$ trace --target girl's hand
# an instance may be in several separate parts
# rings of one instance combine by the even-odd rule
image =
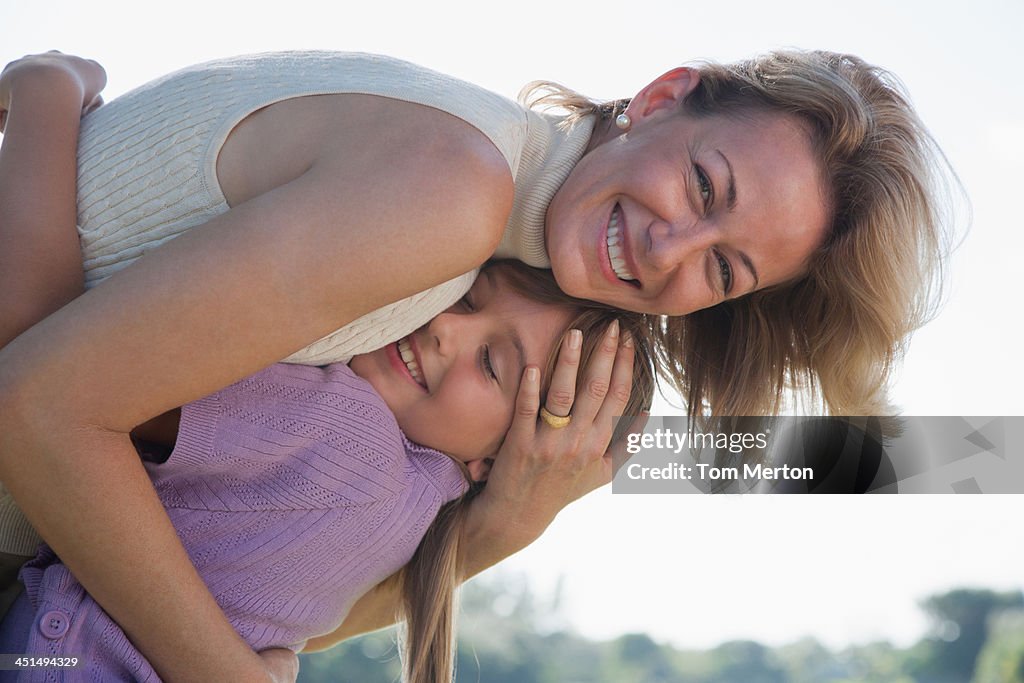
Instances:
[[[575,395],[581,343],[580,333],[575,330],[566,335],[544,407],[555,416],[571,415],[570,424],[555,428],[539,418],[539,370],[528,367],[521,384],[513,423],[492,467],[486,488],[471,504],[469,539],[471,554],[478,552],[472,538],[503,539],[488,542],[487,559],[468,557],[467,570],[471,574],[481,562],[500,559],[534,541],[566,505],[612,479],[612,451],[625,448],[625,441],[610,445],[615,417],[623,412],[630,394],[635,349],[628,338],[620,342],[618,324],[612,323],[585,371],[581,395]],[[646,418],[641,416],[630,430],[641,429]]]
[[[283,648],[274,648],[261,651],[258,653],[267,671],[268,676],[273,683],[295,683],[299,670],[299,660],[295,653],[289,649]]]
[[[83,116],[102,104],[101,91],[106,84],[106,71],[95,61],[52,51],[42,54],[25,56],[8,64],[0,74],[0,134],[4,131],[7,121],[7,115],[15,99],[35,93],[44,94],[52,93],[56,89],[74,89],[78,93]]]

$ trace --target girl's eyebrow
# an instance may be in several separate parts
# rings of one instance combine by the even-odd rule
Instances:
[[[527,363],[525,349],[521,337],[517,328],[513,325],[511,325],[508,331],[513,345],[517,352],[518,358],[518,371],[515,376],[520,378]]]

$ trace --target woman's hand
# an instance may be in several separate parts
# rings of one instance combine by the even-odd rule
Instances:
[[[73,90],[78,93],[83,116],[102,104],[100,93],[106,84],[106,72],[96,61],[52,51],[42,54],[25,56],[8,64],[0,74],[0,133],[5,131],[8,114],[14,99],[32,94],[51,94],[56,90]]]
[[[471,575],[529,544],[542,533],[563,507],[612,479],[612,452],[626,443],[611,444],[615,416],[622,414],[630,395],[634,349],[629,337],[620,341],[618,323],[612,323],[586,369],[579,396],[576,391],[581,342],[580,332],[574,330],[565,338],[544,407],[554,416],[572,416],[569,425],[555,428],[539,418],[539,373],[536,368],[528,368],[520,387],[514,421],[489,475],[487,487],[472,503],[468,523],[466,576]],[[637,430],[646,418],[640,417],[630,429]]]

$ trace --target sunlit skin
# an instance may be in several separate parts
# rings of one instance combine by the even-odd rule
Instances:
[[[354,357],[349,367],[373,386],[386,402],[404,433],[415,442],[440,450],[468,464],[473,479],[482,479],[487,469],[485,461],[496,453],[512,421],[520,380],[527,364],[543,368],[554,345],[569,323],[571,313],[567,308],[537,303],[503,286],[500,271],[485,270],[464,299],[409,336],[426,388],[415,380],[399,355],[397,342],[374,352]]]
[[[630,103],[631,127],[625,133],[613,126],[595,134],[595,146],[583,157],[550,203],[547,218],[546,243],[558,283],[566,293],[637,311],[673,315],[686,314],[802,275],[810,255],[823,242],[827,221],[827,206],[807,133],[795,118],[757,111],[737,116],[716,115],[700,117],[680,114],[679,102],[696,84],[696,75],[685,68],[665,74]],[[619,206],[625,264],[635,280],[629,283],[616,276],[609,259],[606,235],[612,212]]]

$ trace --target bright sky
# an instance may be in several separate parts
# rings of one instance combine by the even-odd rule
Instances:
[[[778,46],[813,47],[852,52],[897,72],[962,179],[973,204],[973,228],[953,260],[950,298],[941,316],[916,337],[895,392],[906,413],[920,415],[1024,415],[1018,295],[1024,223],[1013,207],[1024,184],[1024,95],[1019,68],[1024,59],[1019,32],[1024,23],[1024,6],[1016,0],[962,2],[938,1],[844,3],[841,11],[819,1],[701,3],[642,0],[607,4],[524,0],[513,3],[443,2],[335,2],[241,3],[183,0],[173,3],[51,0],[45,3],[6,2],[0,27],[0,57],[6,62],[23,54],[57,48],[97,59],[109,70],[108,98],[173,69],[215,57],[278,49],[317,48],[379,52],[405,58],[513,96],[524,82],[540,78],[558,80],[595,97],[629,96],[660,73],[691,59],[731,60]],[[570,623],[588,636],[608,636],[639,629],[683,647],[706,647],[731,638],[752,638],[776,645],[812,633],[834,646],[885,637],[906,645],[921,635],[925,624],[915,603],[929,594],[956,586],[1024,588],[1024,545],[1019,527],[1021,496],[916,496],[863,498],[656,496],[614,496],[604,489],[564,512],[541,541],[507,562],[509,571],[526,573],[541,592],[550,591],[561,576],[563,604]]]

